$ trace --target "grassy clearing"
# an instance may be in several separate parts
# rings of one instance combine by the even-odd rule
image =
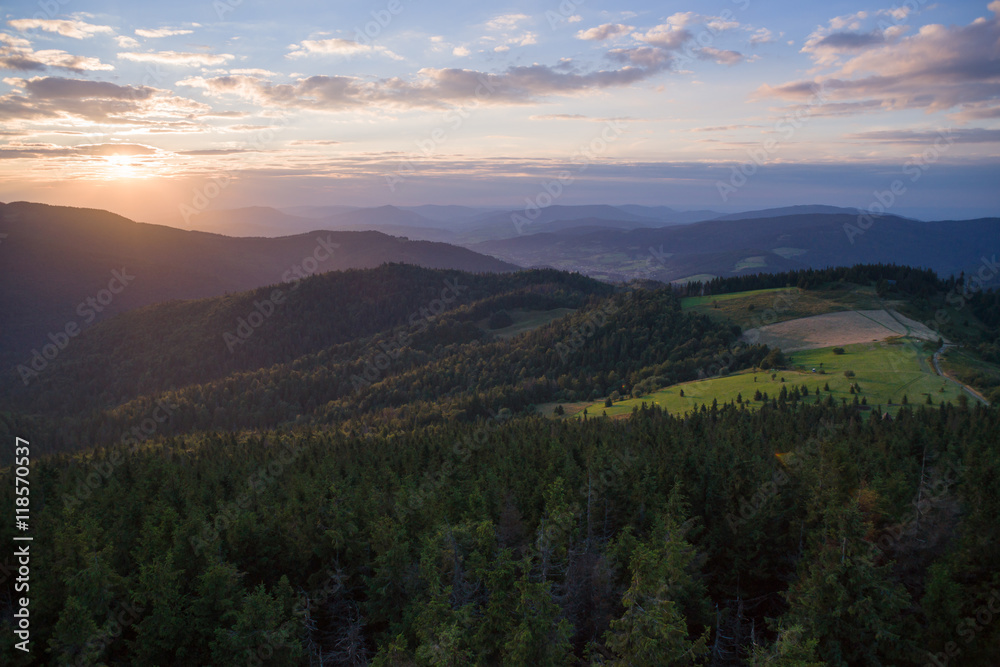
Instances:
[[[534,310],[512,309],[508,311],[514,323],[507,327],[490,331],[488,327],[488,317],[475,323],[481,328],[503,339],[509,338],[533,330],[574,312],[576,309],[564,308],[542,311]]]
[[[711,274],[695,274],[687,277],[676,279],[671,281],[672,283],[681,284],[691,282],[707,282],[712,280],[718,276]]]
[[[646,396],[621,401],[607,408],[603,400],[586,405],[589,416],[601,416],[604,412],[609,417],[626,415],[643,403],[656,404],[668,412],[683,413],[717,401],[721,404],[735,400],[739,396],[754,408],[761,404],[752,400],[757,389],[775,399],[785,385],[789,391],[804,384],[811,394],[807,402],[817,402],[816,389],[820,389],[819,401],[831,395],[835,401],[852,403],[855,395],[850,393],[850,386],[856,383],[862,389],[859,398],[865,398],[872,409],[881,404],[884,411],[896,412],[905,394],[911,405],[925,403],[928,395],[936,405],[946,401],[957,402],[961,389],[935,375],[928,360],[931,353],[925,350],[922,341],[901,338],[887,341],[844,346],[845,354],[836,355],[832,347],[798,352],[789,355],[791,370],[777,371],[773,380],[770,372],[745,371],[728,376],[673,385]],[[856,375],[852,378],[844,377],[844,370],[852,370]],[[567,417],[580,415],[582,409],[573,415],[567,409]],[[813,367],[824,372],[812,372]]]
[[[949,348],[941,356],[941,368],[945,373],[961,382],[969,385],[994,402],[999,398],[995,395],[1000,387],[1000,366],[985,361],[969,351],[956,348]]]
[[[747,257],[737,262],[734,267],[733,271],[736,272],[750,268],[763,268],[767,266],[766,257],[764,256],[750,256],[752,257]]]
[[[682,309],[703,313],[715,319],[724,319],[735,323],[745,329],[816,315],[851,310],[870,310],[893,306],[895,302],[880,302],[873,287],[862,287],[854,285],[839,285],[815,290],[802,290],[798,288],[777,288],[699,297],[687,297],[682,300]]]

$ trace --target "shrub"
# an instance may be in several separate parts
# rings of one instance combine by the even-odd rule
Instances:
[[[842,347],[834,347],[832,351],[836,355],[841,355],[845,354],[845,349]]]

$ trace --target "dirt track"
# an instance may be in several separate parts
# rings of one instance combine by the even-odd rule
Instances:
[[[893,336],[908,336],[928,340],[937,340],[938,335],[927,327],[894,311],[878,310],[866,310],[831,313],[792,320],[745,331],[743,338],[749,342],[760,342],[772,347],[778,347],[787,352],[883,340]]]

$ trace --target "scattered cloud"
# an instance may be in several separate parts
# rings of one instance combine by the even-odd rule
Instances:
[[[470,50],[463,46],[458,46],[453,49],[453,55],[460,57],[464,57],[470,55]]]
[[[163,28],[159,28],[157,29],[137,29],[134,31],[136,35],[147,38],[161,38],[165,37],[192,34],[194,31],[187,29]]]
[[[618,23],[608,23],[590,29],[577,32],[576,37],[583,40],[605,40],[615,36],[626,34],[635,29],[634,27]]]
[[[137,48],[141,45],[138,41],[131,37],[127,36],[116,36],[115,38],[117,45],[121,48],[130,49]]]
[[[326,146],[341,145],[343,142],[335,140],[293,140],[288,143],[289,146]]]
[[[146,53],[134,52],[123,52],[117,54],[119,58],[135,62],[148,62],[166,65],[187,66],[198,66],[205,67],[222,65],[235,58],[232,54],[191,53],[168,51]]]
[[[750,37],[750,44],[754,45],[770,43],[774,41],[774,35],[768,28],[757,28]]]
[[[948,115],[952,120],[962,123],[973,120],[987,120],[1000,118],[1000,104],[996,104],[991,102],[980,102],[964,105],[958,112]]]
[[[506,31],[515,29],[523,22],[530,18],[524,14],[516,14],[512,13],[497,16],[486,22],[486,27],[494,31]]]
[[[196,101],[175,96],[171,92],[147,86],[119,85],[115,83],[58,77],[36,77],[17,81],[19,91],[0,96],[0,120],[5,122],[18,121],[72,120],[103,124],[119,124],[143,126],[150,128],[170,129],[172,122],[180,119],[190,123],[190,119],[212,112],[209,106]]]
[[[669,65],[669,54],[657,49],[643,48],[619,51],[616,56],[629,65],[620,69],[602,70],[580,73],[542,65],[516,66],[497,74],[465,69],[421,69],[415,82],[396,78],[373,80],[344,76],[314,76],[303,78],[292,84],[276,84],[258,77],[245,76],[193,77],[180,81],[178,85],[198,88],[213,96],[232,96],[262,105],[333,112],[361,108],[441,108],[451,105],[473,103],[496,105],[531,104],[548,97],[579,94],[628,85],[648,78]]]
[[[255,68],[241,68],[237,69],[233,69],[229,70],[229,74],[238,75],[245,75],[263,77],[273,77],[280,76],[278,73],[263,69]]]
[[[775,86],[763,85],[756,92],[755,97],[802,101],[812,96],[815,86],[822,86],[824,96],[832,103],[854,105],[859,111],[878,107],[884,109],[924,109],[929,112],[948,110],[960,105],[995,104],[1000,98],[1000,53],[996,46],[1000,39],[1000,0],[996,0],[988,6],[995,15],[989,18],[979,18],[965,26],[924,25],[917,34],[865,49],[841,62],[833,73],[810,80],[794,81]],[[864,12],[837,22],[854,27]]]
[[[676,50],[681,48],[687,42],[693,39],[693,34],[689,31],[681,26],[675,25],[668,22],[654,27],[648,30],[644,33],[636,33],[634,36],[639,40],[665,49]]]
[[[710,126],[690,129],[689,132],[713,132],[730,131],[744,129],[752,129],[761,127],[757,125],[737,124],[732,124],[734,125]]]
[[[107,71],[115,69],[112,65],[103,63],[97,58],[70,54],[64,51],[51,49],[38,51],[33,51],[28,40],[0,33],[0,69],[6,69],[24,71],[42,71],[48,68],[56,68],[75,72],[90,71]]]
[[[1000,129],[973,128],[953,129],[941,130],[882,130],[857,133],[847,135],[845,139],[854,141],[896,144],[916,144],[930,146],[943,139],[951,143],[973,144],[986,143],[1000,143]]]
[[[743,55],[737,51],[719,49],[712,47],[704,47],[697,50],[698,57],[704,60],[710,60],[718,64],[727,65],[734,65],[740,63],[743,59]]]
[[[351,40],[336,38],[319,40],[305,40],[299,44],[294,44],[289,47],[291,50],[286,57],[293,58],[299,58],[311,55],[330,55],[351,56],[361,54],[369,55],[374,54],[381,54],[396,60],[403,60],[401,57],[384,47],[371,44],[365,44]]]
[[[91,37],[97,34],[114,34],[114,29],[108,26],[90,24],[80,20],[46,19],[32,18],[28,19],[17,19],[8,21],[9,25],[20,32],[35,29],[58,34],[68,38],[83,39]]]

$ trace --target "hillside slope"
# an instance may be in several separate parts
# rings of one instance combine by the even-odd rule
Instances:
[[[408,241],[376,232],[315,232],[278,238],[235,238],[156,225],[138,223],[105,211],[19,202],[0,205],[0,233],[4,234],[0,267],[0,310],[6,315],[0,335],[0,361],[5,367],[33,348],[39,349],[49,343],[48,334],[58,334],[71,324],[82,328],[109,315],[129,309],[170,299],[192,299],[242,291],[327,271],[375,267],[391,261],[435,268],[483,272],[513,271],[519,267],[457,246],[423,241]]]

